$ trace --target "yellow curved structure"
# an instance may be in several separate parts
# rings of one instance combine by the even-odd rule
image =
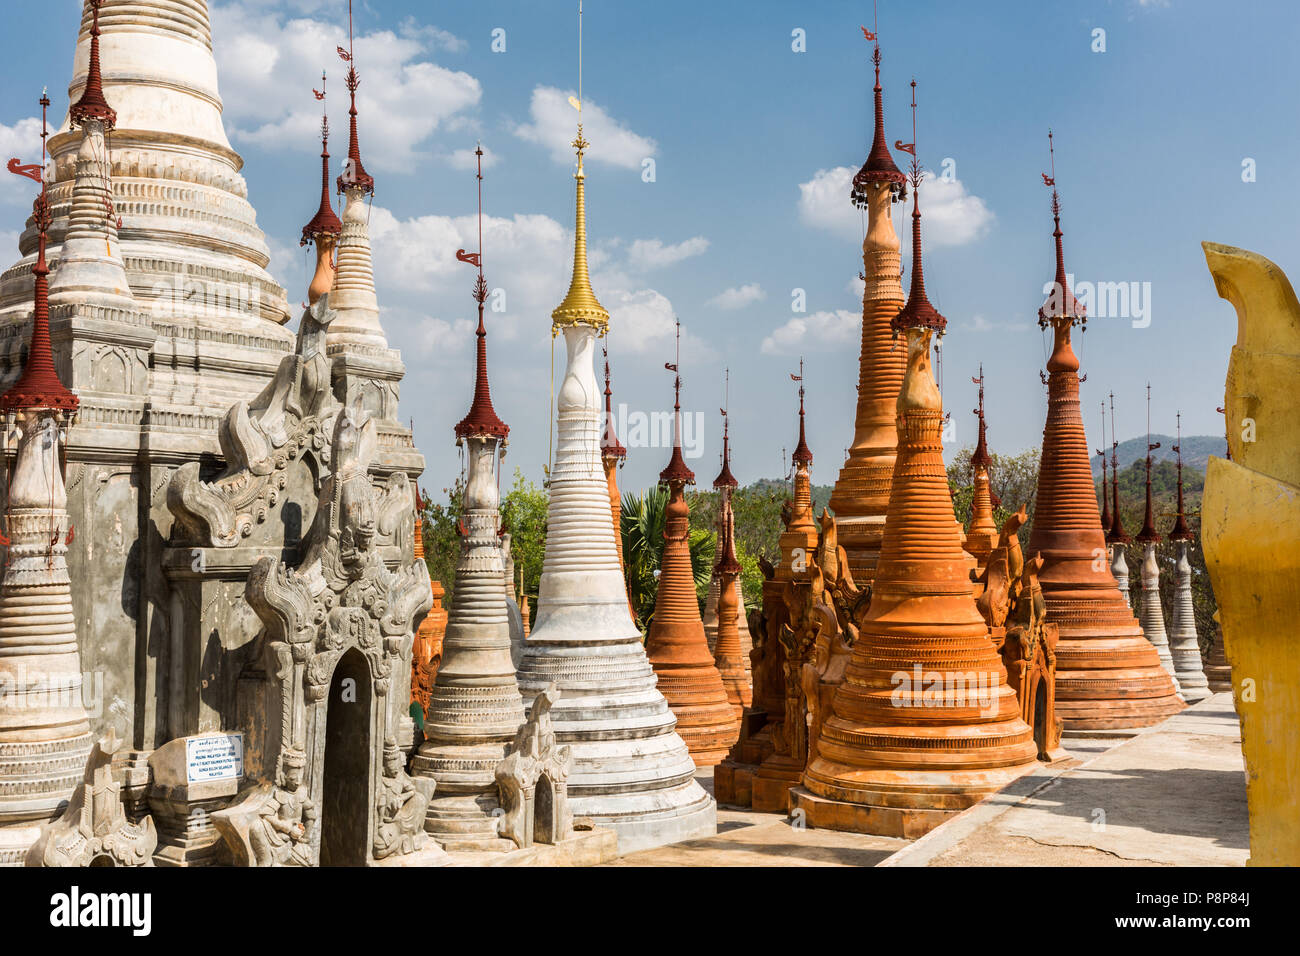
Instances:
[[[1234,701],[1241,723],[1250,815],[1251,866],[1300,865],[1300,817],[1295,808],[1295,795],[1300,786],[1300,528],[1300,318],[1300,302],[1282,269],[1256,253],[1206,242],[1202,246],[1219,295],[1233,304],[1238,314],[1238,340],[1231,353],[1224,404],[1231,461],[1210,458],[1202,506],[1202,544],[1219,609],[1226,655],[1232,669]]]

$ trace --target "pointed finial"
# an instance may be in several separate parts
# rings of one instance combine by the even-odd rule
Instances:
[[[942,335],[948,322],[929,301],[925,290],[922,257],[921,213],[919,207],[919,188],[923,178],[916,151],[916,82],[913,78],[911,82],[912,99],[913,141],[907,144],[897,140],[894,147],[912,154],[911,173],[914,206],[912,217],[913,266],[910,292],[905,306],[891,322],[891,327],[896,333],[911,328],[927,328]]]
[[[478,165],[476,174],[478,201],[479,247],[477,252],[471,254],[462,249],[457,251],[456,258],[477,267],[478,274],[472,295],[477,304],[479,322],[476,330],[477,350],[475,392],[471,407],[467,415],[455,427],[455,433],[458,439],[470,436],[489,436],[505,439],[509,433],[509,427],[499,418],[492,405],[487,360],[484,310],[487,288],[482,266],[482,187],[483,179],[481,163],[482,154],[481,143],[476,150]]]
[[[357,122],[356,93],[360,83],[354,60],[354,34],[352,0],[349,0],[348,32],[349,44],[347,51],[338,46],[337,52],[341,59],[349,65],[345,82],[350,94],[350,106],[349,110],[350,128],[348,159],[337,181],[338,192],[344,192],[350,188],[358,189],[367,194],[373,194],[375,183],[373,178],[366,171],[362,162],[359,144]]]
[[[1154,525],[1151,476],[1153,459],[1150,453],[1161,447],[1161,442],[1152,443],[1150,439],[1150,413],[1151,387],[1149,382],[1146,387],[1147,393],[1147,452],[1145,462],[1145,506],[1144,525],[1137,537],[1138,541],[1144,543],[1157,542],[1162,539]]]
[[[321,140],[322,145],[321,160],[321,194],[318,209],[313,217],[303,228],[300,241],[300,247],[324,239],[333,242],[341,235],[342,224],[332,207],[329,192],[329,163],[330,155],[328,149],[329,128],[326,104],[326,72],[322,70],[322,86],[320,90],[312,89],[316,99],[322,103]]]
[[[1109,487],[1107,477],[1106,438],[1106,406],[1104,400],[1101,404],[1101,425],[1102,447],[1096,450],[1096,454],[1100,457],[1102,468],[1102,490],[1101,494],[1102,502],[1101,525],[1103,531],[1109,531],[1111,525]]]
[[[853,179],[850,197],[853,204],[859,208],[866,208],[870,198],[869,184],[887,183],[891,188],[893,201],[901,201],[906,198],[906,178],[895,164],[889,151],[884,129],[882,90],[880,79],[880,68],[881,56],[875,14],[873,6],[873,31],[861,28],[866,40],[874,45],[872,57],[875,75],[874,95],[874,130],[872,144],[866,161]]]
[[[1107,543],[1118,544],[1128,544],[1132,539],[1124,530],[1121,517],[1119,497],[1119,471],[1117,450],[1118,443],[1114,420],[1114,395],[1113,391],[1109,393],[1111,426],[1112,502],[1112,524],[1109,532],[1106,537]]]
[[[729,459],[729,368],[723,371],[725,376],[724,393],[724,406],[720,410],[724,425],[722,463],[721,469],[712,486],[717,489],[738,487],[738,482],[730,470]]]
[[[88,120],[100,120],[106,131],[114,129],[117,115],[107,102],[103,93],[100,53],[100,40],[99,13],[103,0],[89,0],[92,12],[92,18],[90,52],[86,84],[78,101],[70,107],[69,116],[72,125],[80,127]]]
[[[1177,443],[1172,447],[1176,455],[1177,481],[1177,504],[1176,521],[1168,535],[1168,540],[1193,540],[1195,535],[1186,524],[1187,513],[1185,508],[1183,478],[1183,467],[1181,455],[1181,411],[1176,413],[1176,429]]]
[[[972,382],[978,385],[978,407],[974,411],[978,420],[978,438],[977,445],[971,457],[971,468],[982,468],[987,469],[992,463],[986,444],[986,422],[984,406],[984,388],[985,380],[981,362],[979,369],[980,373],[978,377],[973,377]]]
[[[682,454],[681,435],[680,393],[681,380],[680,373],[680,321],[676,320],[676,353],[677,361],[673,363],[665,363],[665,368],[674,372],[674,443],[670,462],[660,474],[660,483],[682,485],[694,483],[694,474],[686,465]]]
[[[0,409],[8,410],[29,409],[54,409],[71,412],[79,407],[79,398],[63,385],[54,367],[50,341],[49,320],[47,244],[52,215],[48,197],[46,175],[49,97],[44,89],[39,102],[42,108],[42,158],[39,166],[20,167],[18,159],[10,159],[8,166],[10,171],[39,181],[42,188],[33,206],[33,218],[38,230],[38,255],[32,269],[34,280],[34,304],[31,337],[26,360],[19,378],[0,398]]]
[[[612,458],[622,460],[626,458],[627,450],[619,440],[614,425],[614,419],[612,411],[612,399],[611,376],[607,345],[602,345],[602,352],[604,360],[605,386],[605,427],[601,444],[602,457],[607,459]]]
[[[796,467],[801,463],[810,467],[813,462],[813,456],[806,442],[805,419],[805,411],[804,360],[801,355],[800,362],[800,372],[797,377],[791,372],[791,379],[799,383],[799,440],[790,460]]]
[[[1052,188],[1051,206],[1054,222],[1054,236],[1056,259],[1056,272],[1052,291],[1039,311],[1039,323],[1042,328],[1059,321],[1065,328],[1076,321],[1086,323],[1086,311],[1069,290],[1064,262],[1060,213],[1061,207],[1057,189],[1054,165],[1054,140],[1052,132],[1049,128],[1049,150],[1051,174],[1042,173],[1043,183]],[[1072,358],[1075,371],[1079,365],[1071,354],[1068,358],[1064,356],[1060,358],[1068,364]],[[1057,352],[1061,351],[1059,340]],[[1053,360],[1059,357],[1054,353]]]

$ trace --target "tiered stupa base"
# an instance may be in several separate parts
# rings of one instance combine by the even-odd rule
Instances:
[[[616,831],[620,854],[716,834],[716,804],[695,779],[695,765],[681,737],[674,733],[676,720],[660,690],[638,637],[603,642],[539,640],[541,626],[530,639],[517,679],[527,707],[552,682],[562,693],[551,713],[559,744],[572,746],[575,764],[568,780],[568,794],[575,821]],[[610,632],[628,630],[625,605],[610,606]],[[564,611],[553,610],[548,630],[559,631],[553,620]]]

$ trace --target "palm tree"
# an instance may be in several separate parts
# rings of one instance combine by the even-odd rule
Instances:
[[[642,633],[647,635],[652,620],[658,585],[658,576],[664,545],[664,532],[669,491],[666,486],[660,485],[649,489],[643,494],[626,493],[623,498],[620,523],[627,585]],[[702,602],[710,580],[716,545],[716,534],[703,529],[692,529],[689,534],[689,546],[698,599]]]

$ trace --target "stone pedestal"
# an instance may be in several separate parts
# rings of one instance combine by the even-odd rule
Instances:
[[[150,759],[153,780],[147,801],[159,835],[153,863],[158,866],[186,867],[214,865],[219,857],[221,837],[215,827],[211,814],[228,806],[238,794],[246,778],[233,776],[220,779],[189,782],[187,755],[188,740],[199,738],[183,737],[167,743],[154,752]]]
[[[1187,557],[1189,541],[1179,539],[1175,542],[1177,550],[1176,573],[1172,623],[1169,634],[1169,644],[1177,681],[1182,695],[1190,704],[1207,698],[1211,693],[1201,659],[1191,584],[1191,567]]]
[[[1153,542],[1145,543],[1142,570],[1142,594],[1140,620],[1144,634],[1155,649],[1161,665],[1174,681],[1176,688],[1177,684],[1174,666],[1164,622],[1164,617],[1159,588],[1159,565],[1157,557],[1157,545]]]

